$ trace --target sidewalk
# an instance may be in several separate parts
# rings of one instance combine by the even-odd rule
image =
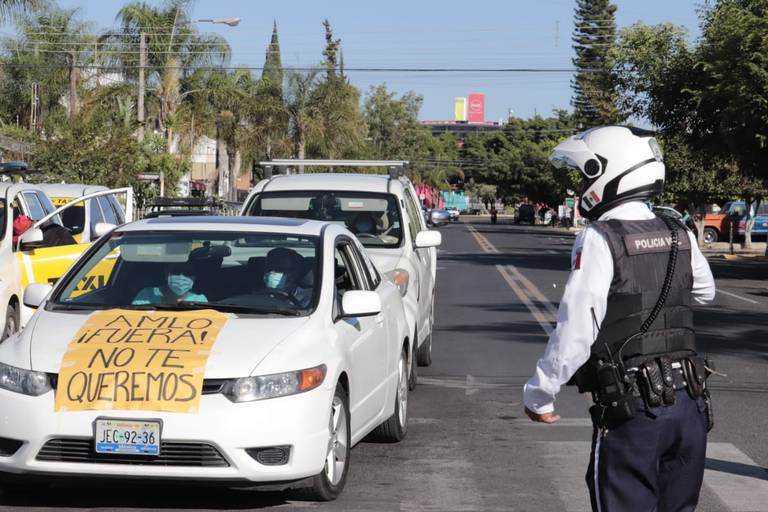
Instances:
[[[720,258],[730,260],[768,261],[768,257],[765,256],[766,252],[766,242],[752,242],[752,249],[743,249],[740,243],[733,243],[733,254],[730,253],[730,247],[728,242],[714,242],[716,243],[706,244],[702,247],[702,252],[708,257]]]

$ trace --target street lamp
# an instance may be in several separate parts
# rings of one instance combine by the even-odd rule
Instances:
[[[141,143],[144,138],[144,120],[145,116],[144,107],[145,85],[145,70],[147,57],[146,40],[146,33],[141,30],[139,49],[140,54],[139,73],[139,94],[137,107],[139,124],[138,139]],[[195,23],[202,23],[225,24],[231,27],[237,26],[240,23],[241,19],[237,17],[224,17],[226,18],[204,19],[192,20],[188,22],[189,26]],[[177,8],[174,19],[169,42],[168,52],[172,52],[172,47],[179,11]],[[164,195],[164,174],[162,170],[160,173],[160,196]]]
[[[193,20],[192,23],[203,23],[224,24],[233,27],[239,25],[241,18],[237,17],[225,17],[227,18],[204,19]]]

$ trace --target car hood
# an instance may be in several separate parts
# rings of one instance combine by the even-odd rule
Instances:
[[[368,253],[377,269],[382,273],[388,272],[397,268],[402,257],[402,253],[400,249],[384,249],[366,248]]]
[[[230,378],[250,375],[254,368],[275,348],[309,321],[309,317],[281,317],[239,316],[231,314],[219,333],[208,358],[205,373],[205,378]],[[90,312],[64,312],[46,311],[39,315],[31,329],[27,329],[21,341],[29,346],[31,369],[51,373],[58,373],[68,345],[83,324],[88,320]]]

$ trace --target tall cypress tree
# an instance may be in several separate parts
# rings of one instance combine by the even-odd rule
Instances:
[[[325,59],[327,78],[330,81],[336,78],[336,73],[338,66],[338,55],[341,39],[333,39],[333,33],[332,28],[328,19],[325,19],[323,23],[325,34],[326,46],[323,52]]]
[[[279,42],[276,21],[273,22],[273,30],[270,43],[266,51],[266,57],[261,79],[267,79],[276,87],[282,91],[283,81],[283,68],[281,63],[281,59]]]
[[[577,6],[575,10],[575,26],[572,39],[576,55],[572,62],[578,71],[571,83],[574,92],[572,102],[576,121],[584,128],[621,122],[625,119],[617,107],[618,98],[615,78],[610,57],[610,50],[616,39],[615,5],[609,0],[577,0]]]

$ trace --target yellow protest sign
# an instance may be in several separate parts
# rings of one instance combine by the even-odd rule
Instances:
[[[115,309],[94,312],[71,341],[63,358],[59,374],[55,400],[55,411],[104,410],[143,410],[194,413],[198,410],[207,360],[217,337],[229,316],[213,310],[201,310],[176,312],[120,310]]]

